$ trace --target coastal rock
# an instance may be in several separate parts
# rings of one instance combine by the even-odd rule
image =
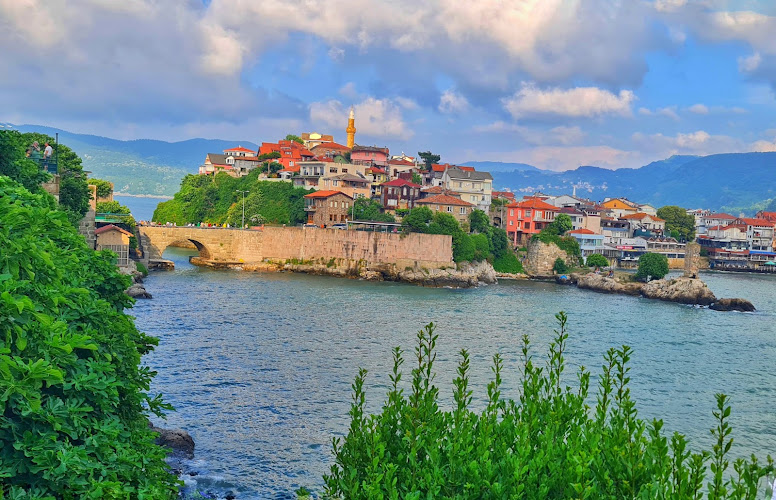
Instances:
[[[528,242],[527,249],[527,253],[523,265],[525,272],[530,276],[534,278],[547,278],[554,279],[554,274],[553,267],[556,259],[560,258],[566,262],[568,266],[578,265],[574,258],[570,257],[566,252],[554,244],[546,244],[541,241],[532,239]]]
[[[579,288],[592,290],[605,293],[613,293],[637,296],[641,295],[644,284],[636,282],[621,283],[613,278],[609,278],[603,275],[590,273],[584,275],[572,274],[571,280],[575,281]]]
[[[189,433],[184,430],[176,429],[165,429],[154,426],[149,423],[151,430],[160,434],[155,441],[157,445],[170,448],[173,454],[179,454],[185,456],[185,458],[192,459],[194,456],[195,443]]]
[[[641,292],[644,297],[649,298],[686,304],[708,306],[717,301],[716,297],[702,280],[694,278],[683,278],[667,280],[655,280],[644,285]]]
[[[732,311],[753,312],[756,310],[752,303],[744,299],[738,298],[730,298],[728,299],[720,299],[710,305],[711,309],[719,311]]]
[[[131,297],[136,298],[151,299],[152,295],[146,291],[146,289],[140,284],[134,284],[128,288],[125,293]]]
[[[455,268],[435,269],[419,268],[407,268],[386,279],[393,279],[417,284],[422,286],[439,287],[455,287],[460,288],[477,287],[480,283],[493,284],[497,282],[496,272],[488,262],[462,263]]]

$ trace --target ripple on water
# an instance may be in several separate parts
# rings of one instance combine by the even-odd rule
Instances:
[[[718,296],[751,298],[760,311],[754,314],[724,313],[630,297],[603,295],[545,283],[513,281],[472,290],[431,289],[392,283],[379,283],[304,275],[218,272],[191,267],[178,249],[164,253],[176,261],[176,271],[153,273],[145,282],[154,299],[137,303],[133,311],[140,329],[160,338],[160,346],[144,360],[158,374],[152,386],[177,408],[164,425],[188,429],[196,441],[196,487],[221,495],[232,490],[241,498],[294,498],[293,491],[300,486],[321,490],[322,476],[331,466],[330,438],[347,432],[351,385],[359,366],[367,369],[367,407],[378,412],[385,396],[393,346],[401,346],[411,359],[416,332],[432,319],[438,326],[437,381],[443,406],[451,401],[451,385],[461,347],[471,350],[471,381],[476,405],[484,405],[493,354],[500,352],[505,361],[504,394],[516,398],[522,334],[529,334],[534,354],[542,357],[552,337],[554,314],[563,308],[570,316],[570,335],[567,356],[570,382],[578,365],[592,369],[594,384],[607,349],[625,344],[632,346],[632,391],[643,418],[663,417],[666,431],[686,433],[696,446],[710,446],[715,392],[731,394],[736,455],[773,453],[776,449],[776,374],[773,369],[776,347],[772,317],[776,312],[775,276],[710,274],[702,276]],[[405,363],[405,382],[410,367]]]

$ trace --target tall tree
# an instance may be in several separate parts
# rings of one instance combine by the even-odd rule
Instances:
[[[695,219],[693,215],[687,214],[686,210],[678,206],[665,206],[657,209],[657,216],[666,221],[666,228],[669,233],[677,232],[680,240],[691,241],[695,238]]]
[[[418,155],[424,160],[425,166],[427,171],[430,171],[432,167],[432,164],[440,162],[441,157],[440,155],[436,155],[429,151],[425,152],[418,152]]]
[[[469,221],[470,231],[478,233],[485,233],[490,226],[490,220],[488,216],[484,211],[480,210],[474,210],[468,215]]]
[[[285,138],[285,140],[288,140],[296,142],[300,144],[304,144],[303,140],[298,136],[293,134],[287,134]]]

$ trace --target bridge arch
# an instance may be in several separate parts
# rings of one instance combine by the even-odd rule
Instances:
[[[186,248],[190,248],[190,245],[193,245],[199,253],[199,258],[206,260],[211,260],[213,255],[206,245],[195,239],[191,238],[183,238],[172,241],[162,248],[160,248],[159,256],[162,257],[167,248],[171,246],[175,247],[178,246]]]

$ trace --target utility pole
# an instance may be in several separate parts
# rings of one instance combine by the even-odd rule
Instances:
[[[241,229],[245,229],[245,194],[249,192],[248,190],[236,190],[236,192],[241,193],[242,193],[242,222]]]

